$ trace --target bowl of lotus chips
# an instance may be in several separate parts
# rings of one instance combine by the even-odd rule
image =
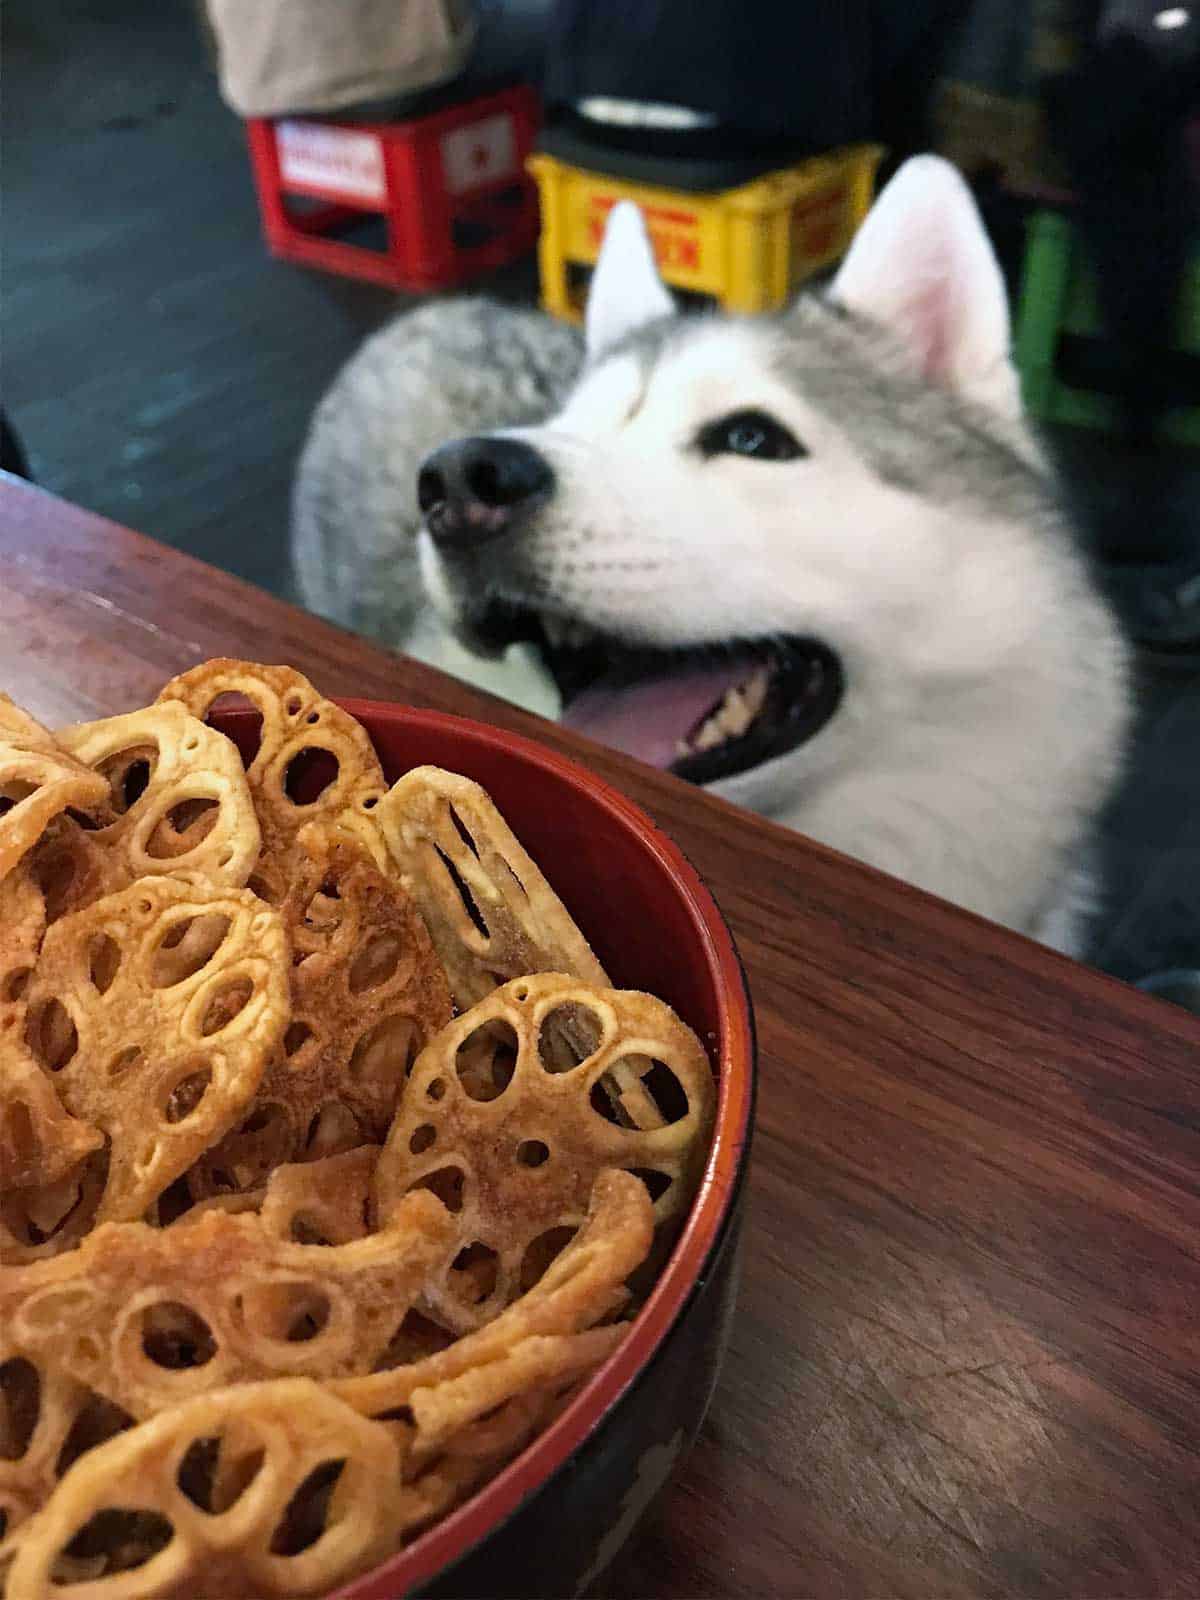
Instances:
[[[739,1205],[754,1095],[751,1014],[734,946],[711,897],[674,845],[624,796],[548,748],[480,724],[399,706],[327,699],[293,668],[215,659],[170,680],[152,704],[96,722],[50,729],[0,695],[0,1595],[5,1600],[266,1600],[284,1596],[566,1596],[591,1590],[695,1438],[716,1378],[735,1289]]]

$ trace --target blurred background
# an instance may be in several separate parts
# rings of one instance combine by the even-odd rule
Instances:
[[[322,114],[343,129],[402,123],[414,155],[407,185],[435,182],[422,163],[419,127],[456,130],[464,107],[490,94],[520,122],[532,97],[535,141],[549,156],[542,189],[595,169],[692,195],[879,144],[883,177],[907,154],[934,147],[956,161],[974,187],[1011,289],[1025,397],[1059,462],[1102,578],[1138,646],[1139,728],[1133,764],[1104,824],[1112,896],[1095,960],[1122,978],[1200,965],[1200,251],[1200,12],[1135,0],[816,0],[804,6],[709,0],[390,0],[412,10],[404,48],[390,55],[372,35],[383,0],[322,9],[319,1],[7,0],[4,16],[2,315],[4,462],[59,494],[289,596],[288,504],[295,463],[315,402],[365,335],[419,297],[471,287],[514,303],[576,305],[588,264],[573,260],[549,283],[521,218],[533,195],[491,187],[492,210],[456,212],[443,237],[398,244],[360,203],[321,201],[319,179],[283,198],[280,165],[353,163],[355,146],[279,145],[276,119]],[[797,273],[826,266],[844,216],[826,209],[806,235],[787,217]],[[743,308],[769,304],[773,286],[740,282],[716,293]],[[486,177],[499,145],[462,145]],[[678,288],[697,265],[680,245]],[[312,242],[334,244],[316,266]],[[374,182],[345,168],[342,184]]]

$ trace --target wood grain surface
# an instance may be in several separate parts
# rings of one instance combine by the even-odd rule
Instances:
[[[1194,1019],[803,839],[349,635],[175,552],[8,479],[0,487],[0,685],[49,722],[107,714],[145,702],[172,672],[215,653],[294,663],[328,692],[404,700],[515,727],[576,755],[633,795],[672,833],[706,879],[732,925],[751,979],[761,1050],[761,1092],[749,1198],[743,1289],[725,1371],[698,1445],[598,1592],[619,1597],[986,1596],[1179,1597],[1200,1595],[1200,1026]]]

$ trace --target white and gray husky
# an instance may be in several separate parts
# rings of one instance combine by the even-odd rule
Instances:
[[[1095,896],[1089,837],[1120,763],[1127,724],[1126,651],[1067,528],[1052,478],[1021,414],[1002,279],[967,188],[947,164],[925,156],[906,164],[876,203],[830,288],[771,318],[679,317],[661,283],[637,209],[616,207],[589,294],[582,375],[573,332],[537,315],[470,301],[426,307],[383,330],[350,364],[319,409],[300,469],[295,500],[295,555],[302,594],[313,608],[456,669],[452,648],[496,657],[516,640],[535,650],[555,679],[566,723],[995,920],[1077,953]]]

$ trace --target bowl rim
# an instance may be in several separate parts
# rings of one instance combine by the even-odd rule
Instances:
[[[722,1065],[713,1140],[691,1211],[667,1263],[627,1335],[548,1428],[470,1499],[391,1557],[334,1591],[328,1600],[378,1600],[379,1596],[407,1594],[450,1568],[507,1521],[568,1462],[652,1362],[700,1283],[706,1264],[723,1241],[744,1168],[751,1133],[756,1063],[752,1006],[745,974],[732,934],[710,891],[679,847],[640,806],[584,764],[530,738],[472,719],[395,702],[337,697],[337,702],[372,732],[372,724],[393,719],[504,749],[584,790],[624,830],[634,832],[669,873],[679,889],[715,982],[718,1016],[716,1054]]]

